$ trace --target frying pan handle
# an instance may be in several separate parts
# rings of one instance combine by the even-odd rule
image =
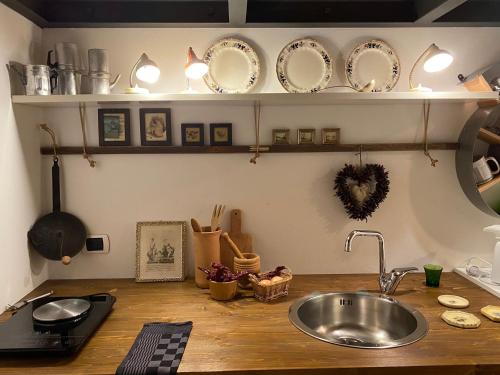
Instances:
[[[53,208],[53,212],[60,212],[61,208],[60,195],[60,180],[59,169],[58,158],[54,158],[54,160],[52,168],[52,194]]]

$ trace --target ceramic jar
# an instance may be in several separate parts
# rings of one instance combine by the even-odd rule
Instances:
[[[211,232],[193,232],[194,240],[195,270],[195,284],[200,288],[208,289],[209,283],[207,279],[207,275],[203,272],[199,270],[199,267],[211,269],[211,263],[220,263],[220,240],[221,230]]]

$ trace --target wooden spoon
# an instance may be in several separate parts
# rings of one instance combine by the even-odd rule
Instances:
[[[231,248],[236,258],[245,259],[245,258],[238,247],[237,246],[232,240],[227,232],[224,232],[222,235],[223,238],[227,241]]]
[[[191,218],[191,222],[192,228],[194,232],[202,232],[202,227],[200,223],[199,223],[197,219],[193,218]]]

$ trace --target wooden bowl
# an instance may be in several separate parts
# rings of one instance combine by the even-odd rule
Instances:
[[[243,259],[234,257],[234,272],[240,272],[247,271],[251,273],[260,273],[260,256],[254,253],[241,253],[245,258]],[[239,286],[244,289],[249,289],[253,287],[248,277],[244,277],[239,280]]]
[[[228,282],[216,282],[209,280],[209,286],[210,294],[212,299],[220,301],[227,301],[232,299],[235,297],[237,290],[237,282],[236,280]]]

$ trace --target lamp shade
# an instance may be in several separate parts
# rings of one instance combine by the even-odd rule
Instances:
[[[205,62],[198,58],[191,47],[189,47],[187,58],[187,61],[185,65],[185,74],[187,78],[192,79],[199,79],[203,77],[208,71],[208,66]]]
[[[450,66],[453,61],[453,57],[450,53],[446,51],[441,49],[434,44],[430,48],[429,53],[424,63],[423,67],[426,72],[437,72],[445,69]]]
[[[137,65],[135,74],[138,80],[149,83],[155,83],[159,78],[160,74],[160,70],[155,62],[150,59],[144,52],[141,56]]]

